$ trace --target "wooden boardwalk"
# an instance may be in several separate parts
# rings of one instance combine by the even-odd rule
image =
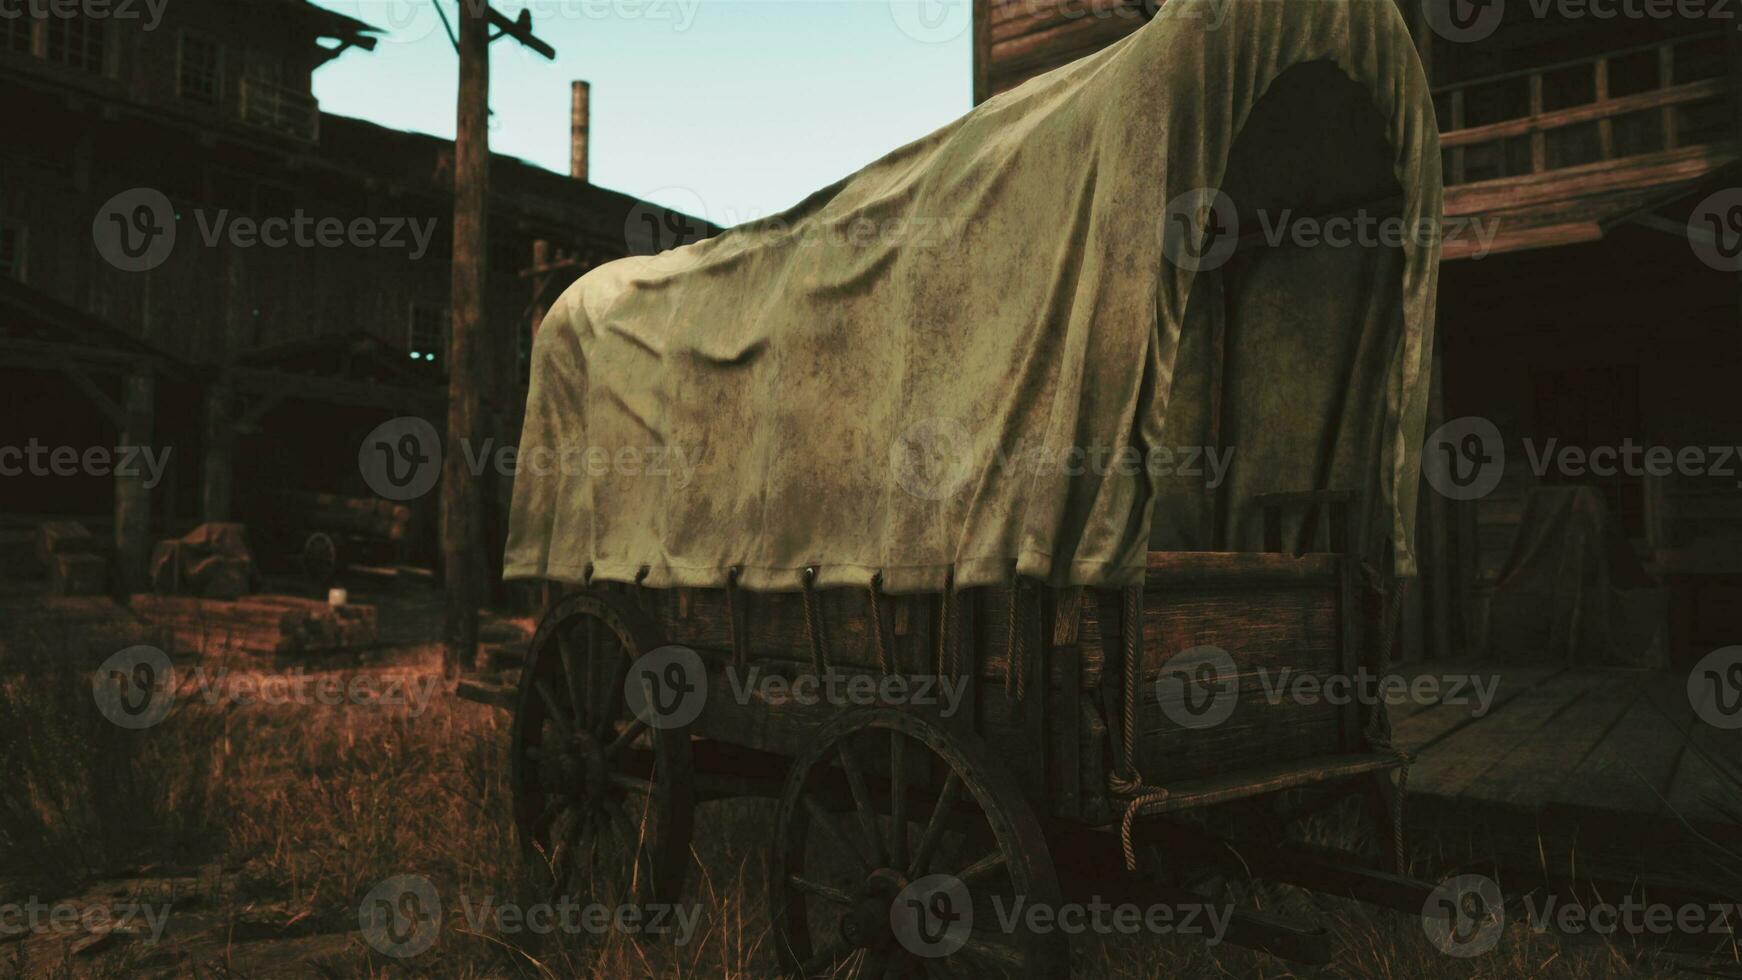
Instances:
[[[1542,865],[1596,863],[1630,875],[1699,874],[1702,836],[1734,843],[1742,834],[1735,815],[1742,811],[1742,788],[1725,779],[1718,766],[1742,773],[1742,729],[1723,730],[1701,719],[1690,702],[1685,675],[1634,669],[1449,662],[1405,665],[1401,675],[1433,682],[1439,697],[1408,700],[1390,707],[1397,744],[1416,757],[1409,775],[1409,801],[1417,826],[1456,826],[1476,831],[1497,848]]]

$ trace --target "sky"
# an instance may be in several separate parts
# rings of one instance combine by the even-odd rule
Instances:
[[[491,45],[491,150],[568,173],[571,79],[591,82],[591,181],[728,226],[771,214],[964,113],[971,107],[970,0],[496,0],[496,8],[512,18],[528,7],[536,34],[558,50],[551,62],[504,37]],[[375,51],[352,50],[316,71],[314,90],[323,110],[452,139],[458,62],[434,3],[455,19],[457,0],[312,0],[318,5],[358,18],[385,31]]]

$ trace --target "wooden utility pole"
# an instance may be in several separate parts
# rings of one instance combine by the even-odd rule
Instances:
[[[478,608],[486,593],[481,474],[469,473],[466,459],[480,444],[481,386],[487,380],[480,361],[489,349],[485,311],[488,270],[488,206],[490,154],[488,142],[489,50],[491,27],[551,59],[555,51],[532,35],[530,14],[524,10],[512,23],[492,9],[485,0],[460,0],[456,46],[459,56],[456,137],[454,151],[454,206],[450,343],[448,349],[449,396],[445,454],[443,458],[441,542],[445,587],[444,668],[450,679],[474,668],[479,626]]]
[[[478,357],[484,325],[487,270],[489,159],[488,133],[489,39],[485,4],[461,0],[458,27],[459,72],[454,169],[455,179],[450,340],[448,354],[448,420],[442,484],[442,552],[445,584],[444,667],[451,677],[474,666],[478,632],[478,605],[482,597],[481,565],[483,560],[480,477],[468,472],[466,447],[476,445],[480,402]]]

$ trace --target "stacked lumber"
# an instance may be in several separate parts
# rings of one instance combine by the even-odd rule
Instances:
[[[377,498],[356,498],[327,493],[287,491],[283,495],[301,515],[309,528],[357,535],[374,540],[400,542],[407,539],[409,526],[413,518],[413,510],[403,503]]]
[[[233,601],[167,595],[141,594],[131,597],[132,608],[144,621],[172,628],[178,649],[210,656],[225,654],[280,655],[359,648],[376,643],[377,633],[375,608],[364,605],[333,606],[321,601],[281,595],[256,595]]]

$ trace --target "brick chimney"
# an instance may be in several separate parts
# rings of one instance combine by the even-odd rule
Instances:
[[[590,83],[578,80],[572,83],[571,134],[571,178],[583,181],[588,180],[588,144]]]

